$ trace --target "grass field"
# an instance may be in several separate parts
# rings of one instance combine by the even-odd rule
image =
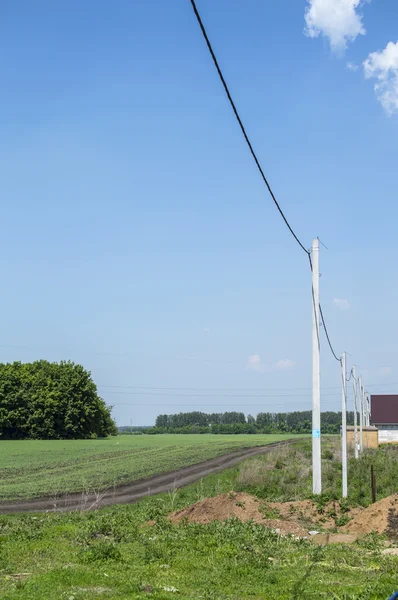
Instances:
[[[176,469],[203,461],[242,448],[263,445],[292,437],[288,435],[150,435],[132,436],[125,435],[101,440],[50,440],[0,441],[0,501],[45,496],[55,496],[68,492],[92,491],[131,482],[140,478]]]
[[[189,505],[208,496],[233,489],[247,473],[247,462],[223,473],[212,475],[199,482],[175,492],[144,499],[137,504],[115,507],[92,512],[56,513],[33,515],[0,516],[0,597],[4,600],[103,600],[110,599],[121,600],[142,599],[169,600],[177,598],[184,600],[317,600],[322,597],[337,600],[386,600],[398,586],[398,556],[383,555],[384,543],[380,536],[369,536],[349,546],[343,545],[317,546],[307,540],[279,536],[261,525],[234,520],[206,525],[183,523],[174,525],[164,518],[169,513]],[[283,480],[283,469],[277,468],[282,486],[286,484],[286,494],[290,494],[289,481]],[[274,463],[284,459],[277,450]],[[157,521],[153,527],[147,523],[152,519]],[[300,452],[307,449],[300,443]],[[263,497],[266,489],[261,488]]]

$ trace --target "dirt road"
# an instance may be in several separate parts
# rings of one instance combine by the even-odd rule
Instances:
[[[130,484],[112,488],[97,494],[74,493],[57,497],[50,497],[5,503],[0,503],[0,514],[5,514],[27,512],[67,511],[76,510],[88,510],[111,505],[133,503],[144,497],[168,491],[191,484],[207,475],[219,472],[235,465],[245,459],[268,452],[277,446],[281,446],[292,443],[288,440],[263,446],[251,448],[234,452],[174,471],[135,481]]]

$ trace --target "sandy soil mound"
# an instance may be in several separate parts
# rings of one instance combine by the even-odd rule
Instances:
[[[284,535],[289,534],[302,537],[308,536],[308,530],[294,520],[288,521],[279,518],[279,514],[275,511],[275,518],[267,518],[267,512],[262,510],[263,502],[255,497],[245,493],[227,493],[206,499],[170,515],[170,520],[175,523],[185,520],[189,522],[207,524],[213,521],[223,521],[234,517],[244,522],[252,520],[256,523],[262,524]],[[270,504],[271,503],[267,503],[267,511]]]
[[[354,517],[352,521],[342,528],[342,530],[358,534],[367,534],[373,531],[383,534],[386,533],[392,537],[398,536],[398,494],[394,494],[373,504],[367,508],[362,510]]]
[[[169,517],[172,522],[177,523],[185,519],[189,522],[193,522],[205,524],[215,521],[222,521],[235,517],[244,522],[251,520],[276,530],[282,534],[290,534],[302,537],[308,536],[308,531],[320,529],[327,529],[335,527],[335,519],[330,514],[334,512],[338,515],[338,505],[331,504],[324,508],[323,512],[319,513],[316,504],[309,500],[282,503],[274,502],[266,502],[246,493],[225,493],[212,498],[208,498],[175,513]]]
[[[189,522],[206,524],[215,521],[222,521],[235,517],[244,522],[250,520],[275,530],[284,535],[290,534],[301,537],[310,537],[309,532],[313,530],[322,530],[327,533],[315,537],[319,543],[327,543],[343,541],[351,543],[359,536],[367,534],[373,531],[387,535],[392,538],[398,538],[398,494],[393,495],[374,504],[365,509],[361,508],[351,509],[347,514],[352,520],[343,527],[339,528],[341,533],[331,536],[328,531],[336,526],[336,518],[341,516],[338,503],[330,502],[320,513],[316,504],[309,500],[282,503],[272,502],[266,502],[246,493],[234,493],[230,492],[206,499],[170,515],[170,520],[175,523],[185,520]]]

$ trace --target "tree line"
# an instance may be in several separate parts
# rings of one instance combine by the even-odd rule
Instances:
[[[223,433],[227,434],[234,433],[293,433],[300,434],[311,433],[312,425],[312,411],[300,411],[281,413],[260,412],[256,417],[251,415],[245,416],[243,412],[206,413],[195,411],[194,412],[157,415],[155,427],[145,432],[150,434],[163,433],[212,433],[216,434]],[[342,412],[328,411],[321,413],[321,434],[336,434],[340,432]],[[352,426],[354,417],[353,412],[347,412],[347,424]]]
[[[0,439],[70,439],[103,437],[117,434],[116,426],[111,416],[111,409],[97,393],[97,388],[89,372],[80,365],[65,360],[59,363],[40,360],[30,363],[13,362],[15,363],[0,364]]]

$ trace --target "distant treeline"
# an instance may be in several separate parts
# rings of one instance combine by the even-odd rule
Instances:
[[[159,415],[156,419],[155,427],[145,431],[149,434],[174,433],[202,433],[225,434],[246,433],[250,434],[259,433],[293,433],[300,434],[311,433],[312,425],[312,411],[297,411],[288,413],[260,413],[255,417],[239,412],[211,413],[194,412],[165,415]],[[340,432],[342,412],[322,412],[321,417],[321,433],[336,434]],[[347,425],[353,425],[353,412],[347,412]]]
[[[141,434],[146,433],[148,429],[152,429],[152,426],[119,426],[118,429],[118,434],[121,435]]]

